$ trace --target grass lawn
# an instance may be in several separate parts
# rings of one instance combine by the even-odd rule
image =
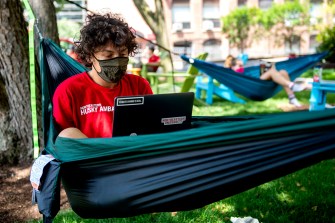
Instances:
[[[162,213],[148,214],[130,218],[126,218],[97,220],[81,219],[71,210],[60,212],[57,216],[54,222],[75,223],[87,222],[140,223],[159,222],[170,223],[208,223],[231,222],[229,217],[243,217],[250,216],[257,219],[261,222],[278,223],[303,222],[301,223],[331,222],[335,222],[335,159],[330,159],[278,179],[264,184],[244,192],[209,205],[197,210],[173,213]],[[283,112],[282,107],[288,105],[288,101],[284,91],[282,91],[274,97],[263,102],[257,102],[246,99],[247,103],[245,105],[228,102],[216,97],[212,106],[198,106],[194,108],[194,115],[214,116],[229,115],[241,115]],[[295,94],[301,103],[307,106],[309,102],[310,91]],[[326,99],[329,104],[335,104],[335,95],[331,93]],[[335,78],[334,72],[329,72],[329,76]],[[304,77],[310,77],[311,73],[306,73]]]

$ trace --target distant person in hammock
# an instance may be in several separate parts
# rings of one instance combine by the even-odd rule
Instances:
[[[226,58],[226,60],[224,62],[224,66],[225,68],[229,68],[231,69],[235,66],[236,62],[236,60],[232,55],[228,55]]]
[[[244,73],[244,70],[243,61],[239,59],[234,58],[232,55],[228,55],[224,63],[224,67],[227,68],[229,68],[235,71],[236,72],[240,73]]]
[[[57,128],[60,132],[59,136],[73,138],[83,138],[87,137],[91,138],[112,137],[112,128],[114,108],[114,98],[118,96],[143,95],[153,93],[148,81],[138,75],[126,74],[127,67],[129,59],[129,55],[134,55],[138,47],[135,40],[135,36],[128,24],[117,14],[108,13],[106,14],[100,14],[88,15],[86,23],[80,32],[80,38],[75,50],[80,61],[88,67],[93,67],[90,71],[81,73],[73,76],[61,83],[56,90],[53,99],[53,115]]]
[[[236,59],[236,62],[234,67],[233,68],[234,71],[240,73],[244,73],[244,68],[243,61],[240,59]]]
[[[274,63],[264,63],[266,64],[261,64],[261,72],[260,79],[265,80],[271,80],[282,86],[287,94],[288,95],[289,103],[295,106],[296,107],[301,107],[301,106],[300,102],[296,99],[294,92],[298,92],[306,89],[308,87],[304,84],[296,84],[290,80],[290,78],[287,71],[286,70],[282,70],[278,71],[276,68]],[[239,65],[242,61],[238,63],[236,59],[232,56],[228,55],[225,61],[224,66],[224,67],[233,69],[235,72],[244,73],[244,67],[242,70],[240,65]]]
[[[289,103],[295,106],[296,107],[301,107],[301,106],[300,102],[296,99],[294,92],[299,92],[304,90],[307,88],[306,84],[297,84],[291,81],[288,72],[285,70],[279,70],[279,72],[276,68],[275,63],[266,63],[265,66],[261,66],[261,72],[260,79],[265,80],[271,80],[278,84],[282,86],[287,94],[288,95]]]

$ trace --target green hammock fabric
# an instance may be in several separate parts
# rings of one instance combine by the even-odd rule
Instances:
[[[51,104],[53,95],[55,90],[60,83],[66,79],[71,76],[89,70],[69,56],[57,45],[49,39],[42,38],[40,42],[39,55],[40,66],[42,87],[42,106],[43,136],[44,142],[49,142],[49,136],[52,138],[53,135],[57,135],[57,133],[49,134],[49,129],[54,129],[50,126],[52,115],[52,106]],[[50,143],[46,143],[47,145]]]
[[[109,138],[71,139],[58,137],[53,125],[50,98],[58,82],[84,69],[73,61],[53,43],[47,39],[43,39],[41,43],[42,74],[44,101],[47,112],[44,113],[46,146],[46,152],[56,157],[57,161],[52,163],[44,183],[49,186],[44,188],[36,195],[40,212],[48,218],[53,218],[59,210],[59,179],[61,178],[72,208],[82,218],[98,218],[127,217],[146,213],[178,211],[195,209],[233,195],[300,169],[335,156],[335,145],[333,141],[335,134],[335,109],[320,112],[303,112],[250,116],[212,117],[193,117],[191,129],[171,133]]]
[[[234,91],[252,100],[258,101],[262,101],[272,97],[279,92],[282,88],[281,86],[272,81],[264,80],[259,79],[260,67],[256,66],[246,67],[244,73],[239,73],[232,70],[216,64],[191,58],[181,54],[181,58],[185,61],[191,64],[197,68],[202,72],[212,77],[221,83],[230,88]],[[279,70],[285,69],[289,74],[291,80],[293,80],[312,67],[319,61],[327,55],[327,52],[324,52],[311,55],[299,57],[276,63],[276,68]]]

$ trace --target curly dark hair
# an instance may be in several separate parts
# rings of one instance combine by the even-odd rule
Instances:
[[[93,53],[100,47],[105,45],[111,40],[115,47],[121,47],[126,46],[127,50],[128,48],[129,55],[133,56],[138,48],[138,44],[135,40],[135,31],[131,28],[128,25],[124,20],[119,14],[108,13],[106,14],[96,14],[88,15],[86,19],[86,23],[80,32],[80,36],[79,40],[76,44],[75,51],[78,56],[78,59],[84,64],[89,67],[93,64],[90,59]]]

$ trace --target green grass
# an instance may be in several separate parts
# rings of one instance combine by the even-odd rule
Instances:
[[[109,223],[147,223],[151,222],[178,223],[216,223],[231,222],[229,217],[243,217],[250,216],[257,219],[261,222],[276,223],[294,223],[298,222],[309,223],[325,222],[330,223],[335,221],[335,159],[330,159],[270,182],[264,184],[244,192],[209,205],[202,208],[191,211],[179,212],[175,215],[171,213],[161,213],[149,214],[128,218],[121,218],[98,220],[82,219],[70,210],[62,211],[58,214],[54,222],[69,223],[88,223],[92,222]],[[193,115],[217,116],[230,115],[261,114],[282,112],[280,107],[288,104],[287,95],[282,91],[274,97],[263,102],[256,102],[243,98],[248,102],[244,105],[240,104],[236,104],[214,97],[214,102],[212,106],[196,106]],[[309,101],[310,92],[301,92],[296,94],[297,97],[303,104],[308,105]],[[327,102],[331,104],[335,104],[335,94],[330,94],[327,98]]]
[[[322,74],[322,78],[325,80],[335,80],[335,69],[326,69],[324,70],[323,70]],[[313,70],[311,69],[309,70],[302,75],[300,76],[302,77],[309,78],[313,77]]]
[[[222,99],[216,96],[212,97],[214,102],[212,106],[205,106],[201,105],[195,107],[193,111],[193,115],[200,116],[211,116],[234,115],[262,114],[272,113],[276,113],[283,112],[282,108],[289,106],[288,101],[287,95],[284,91],[280,91],[277,95],[267,100],[260,102],[256,101],[252,101],[242,96],[239,96],[247,102],[246,104],[241,104],[229,102]],[[307,107],[309,106],[310,91],[304,91],[295,93],[296,97],[301,103]],[[335,104],[335,94],[327,94],[327,103],[331,104]]]

